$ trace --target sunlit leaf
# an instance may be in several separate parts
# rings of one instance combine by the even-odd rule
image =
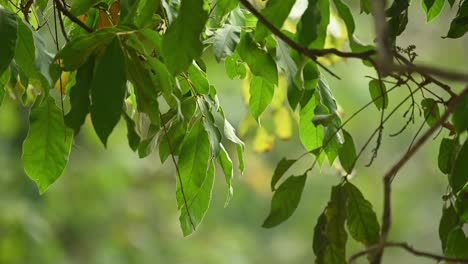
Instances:
[[[42,104],[36,103],[31,110],[29,119],[30,123],[29,132],[23,144],[23,150],[22,159],[24,168],[27,175],[36,182],[40,193],[44,193],[48,188],[52,184],[59,178],[68,162],[68,157],[70,152],[73,139],[73,131],[65,126],[61,110],[55,104],[54,100],[50,97],[43,100]]]
[[[266,108],[270,103],[273,97],[274,91],[274,86],[268,81],[260,77],[253,76],[250,83],[250,93],[249,106],[250,112],[257,122],[259,122],[259,118]]]
[[[164,60],[170,72],[174,75],[186,70],[191,64],[193,59],[197,58],[201,55],[203,47],[200,37],[208,17],[208,4],[203,0],[182,0],[182,2],[177,19],[171,24],[163,38],[162,44],[162,48]]]
[[[427,17],[427,21],[430,22],[431,21],[439,15],[442,10],[444,6],[445,0],[423,0],[421,2],[423,9],[425,12]]]
[[[296,0],[269,0],[264,8],[261,12],[264,17],[273,25],[277,28],[281,28],[284,22],[288,16]],[[263,23],[259,21],[256,30],[255,39],[259,41],[262,40],[270,34],[269,30]]]

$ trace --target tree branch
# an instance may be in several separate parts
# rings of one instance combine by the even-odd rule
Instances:
[[[459,258],[453,257],[448,257],[427,252],[415,249],[407,243],[401,242],[386,242],[386,243],[374,245],[356,253],[349,258],[348,263],[351,264],[355,262],[358,258],[381,248],[394,247],[398,247],[403,249],[416,256],[430,258],[437,261],[446,261],[460,263],[468,263],[468,259]]]
[[[414,145],[412,148],[407,151],[391,169],[387,172],[383,178],[384,186],[384,201],[382,221],[381,236],[381,244],[384,244],[387,240],[389,232],[391,225],[391,184],[393,179],[396,174],[411,158],[439,128],[439,127],[443,125],[453,111],[456,105],[460,102],[462,98],[468,95],[468,87],[466,87],[460,95],[455,97],[451,100],[447,106],[447,109],[434,125],[430,127],[430,129],[426,131]],[[377,253],[376,257],[373,263],[380,263],[381,259],[384,249],[382,246]]]
[[[55,3],[58,10],[67,17],[73,22],[78,25],[85,30],[90,33],[92,33],[94,30],[88,26],[75,16],[72,14],[70,12],[62,3],[60,0],[54,0]]]

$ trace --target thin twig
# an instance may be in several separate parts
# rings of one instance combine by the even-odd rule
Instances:
[[[62,4],[60,0],[54,0],[55,3],[58,10],[67,17],[73,22],[85,30],[90,33],[92,33],[94,30],[88,26],[75,16]]]
[[[348,263],[351,264],[355,262],[359,258],[380,248],[393,247],[398,247],[403,249],[416,256],[428,258],[438,261],[444,261],[460,263],[468,263],[468,259],[459,258],[453,257],[448,257],[427,252],[415,249],[407,243],[403,242],[387,242],[383,244],[376,244],[356,253],[349,258]]]

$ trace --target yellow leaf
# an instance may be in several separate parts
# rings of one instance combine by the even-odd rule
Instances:
[[[292,135],[292,123],[290,114],[287,108],[283,106],[275,111],[273,115],[273,119],[275,126],[275,132],[278,137],[283,140],[289,139]]]
[[[69,72],[62,72],[62,73],[59,79],[56,81],[55,86],[56,89],[63,94],[67,93],[66,92],[65,89],[68,83],[70,74]]]
[[[242,84],[241,89],[243,101],[244,101],[245,105],[249,105],[250,95],[250,91],[249,93],[250,87],[250,79],[251,75],[250,71],[247,66],[246,73],[246,77],[242,80]]]
[[[274,95],[272,100],[271,104],[270,104],[273,109],[277,109],[282,107],[287,95],[287,84],[286,77],[282,74],[279,76],[278,85],[275,89]]]
[[[264,152],[269,151],[272,149],[274,141],[274,136],[270,135],[266,130],[264,127],[259,127],[255,136],[253,143],[254,151],[259,152]]]

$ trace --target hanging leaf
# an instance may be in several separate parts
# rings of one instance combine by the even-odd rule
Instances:
[[[447,246],[447,239],[449,234],[459,223],[458,217],[454,207],[451,205],[448,207],[444,207],[442,213],[442,215],[439,226],[439,237],[441,241],[442,250],[446,251],[445,250]]]
[[[466,250],[468,247],[468,237],[466,237],[462,228],[455,228],[448,234],[445,251],[445,255],[449,257],[468,258],[468,251]]]
[[[457,157],[453,166],[453,170],[449,178],[451,187],[452,187],[454,193],[455,193],[462,189],[468,181],[468,161],[467,163],[468,157],[468,140],[465,140],[465,142],[458,153]]]
[[[468,1],[464,0],[461,4],[458,10],[457,15],[453,20],[451,23],[449,31],[447,34],[446,38],[459,38],[463,36],[468,30],[468,24],[466,21],[468,17]]]
[[[302,16],[298,25],[298,29],[297,34],[299,42],[305,47],[307,47],[319,49],[324,47],[327,33],[327,28],[329,24],[330,20],[330,5],[328,0],[309,0],[307,8]]]
[[[439,15],[442,10],[444,6],[445,0],[423,0],[422,2],[421,0],[422,7],[426,14],[427,19],[427,23],[431,21]]]
[[[90,86],[92,100],[90,110],[91,118],[94,128],[102,143],[106,146],[108,137],[120,119],[122,109],[126,91],[125,58],[117,36],[109,45],[100,59],[96,64],[96,68]]]
[[[423,108],[425,120],[426,122],[429,126],[433,126],[438,120],[440,118],[440,114],[437,102],[434,99],[430,98],[426,98],[421,101],[421,107]]]
[[[171,24],[163,38],[162,47],[164,61],[168,69],[174,76],[181,72],[186,70],[192,63],[192,60],[197,58],[201,55],[203,48],[202,42],[200,40],[200,35],[203,30],[208,17],[208,4],[203,0],[182,0],[182,2],[177,19]]]
[[[44,193],[48,188],[52,184],[59,178],[67,164],[73,138],[73,131],[65,126],[63,119],[62,112],[55,104],[53,99],[49,97],[42,101],[42,103],[37,102],[32,108],[30,114],[30,126],[28,134],[23,144],[23,150],[22,159],[24,168],[26,173],[31,179],[35,181],[40,193]]]
[[[70,93],[70,100],[71,108],[69,112],[65,117],[65,121],[66,125],[74,130],[75,134],[77,134],[84,123],[86,117],[90,110],[90,85],[92,81],[93,77],[94,63],[94,58],[90,58],[89,60],[78,69],[76,76],[76,81],[75,85],[71,88]]]
[[[252,38],[250,34],[246,33],[241,36],[241,40],[239,44],[236,49],[241,59],[248,64],[249,67],[253,74],[257,76],[262,77],[267,81],[271,83],[276,85],[278,82],[278,76],[277,67],[275,62],[271,56],[267,54],[264,50],[258,48],[257,45]]]
[[[293,6],[296,1],[294,0],[269,0],[264,8],[261,12],[264,17],[274,26],[277,28],[281,28],[284,22],[288,16]],[[260,41],[267,37],[270,33],[270,31],[260,20],[257,24],[255,39],[258,41]]]
[[[254,118],[257,122],[261,122],[259,120],[260,116],[271,102],[274,92],[274,86],[269,82],[261,77],[253,76],[250,83],[250,93],[249,106],[250,112]]]
[[[371,80],[369,83],[369,91],[372,99],[374,103],[378,110],[386,109],[388,107],[388,103],[389,101],[386,87],[384,82],[380,82],[379,80]]]
[[[225,203],[225,207],[228,205],[233,195],[233,190],[231,182],[233,177],[233,166],[232,161],[228,153],[222,144],[221,143],[220,151],[218,157],[218,163],[221,167],[225,176],[225,179],[228,186],[228,193],[227,198]]]
[[[265,228],[270,228],[276,226],[285,221],[293,214],[297,207],[301,198],[302,192],[303,191],[307,175],[303,175],[301,176],[291,176],[282,184],[278,188],[275,192],[273,198],[272,198],[270,214],[264,222],[262,226]]]
[[[213,39],[213,48],[214,54],[218,62],[228,56],[232,55],[236,47],[240,40],[241,27],[229,24],[224,24],[220,29],[216,30]]]
[[[343,186],[346,188],[348,197],[347,204],[347,225],[350,235],[357,241],[362,243],[367,246],[376,245],[380,240],[380,229],[376,214],[373,210],[370,202],[364,198],[360,190],[350,183],[348,182]]]
[[[299,132],[300,138],[302,143],[308,152],[309,151],[316,150],[322,146],[323,136],[323,130],[321,127],[317,127],[312,123],[312,119],[315,115],[314,111],[317,105],[316,100],[316,95],[314,95],[305,106],[301,109],[300,113],[299,128]]]
[[[461,99],[461,101],[455,106],[454,111],[452,117],[452,121],[458,133],[462,133],[464,131],[468,131],[468,115],[465,113],[468,113],[468,96],[466,96]]]
[[[441,142],[439,150],[438,161],[438,166],[441,171],[445,174],[447,174],[451,172],[453,164],[455,160],[456,156],[459,146],[458,140],[456,139],[452,139],[444,138]]]
[[[0,6],[0,36],[2,36],[2,41],[0,41],[0,76],[2,76],[5,71],[8,67],[15,55],[15,50],[17,38],[17,24],[16,17],[15,13],[6,10]]]
[[[181,211],[181,226],[185,236],[193,232],[201,221],[207,208],[204,198],[207,192],[211,192],[211,189],[204,185],[206,180],[210,181],[211,176],[208,172],[214,168],[208,169],[208,163],[210,155],[210,148],[208,136],[201,122],[197,121],[182,142],[181,151],[184,155],[179,156],[178,167],[179,167],[180,179],[177,179],[177,189],[176,194],[178,207]]]
[[[127,114],[123,113],[123,116],[126,122],[127,128],[127,137],[130,148],[134,151],[138,150],[139,145],[141,140],[139,135],[137,133],[135,127],[135,123]]]
[[[289,160],[285,158],[284,158],[279,161],[272,177],[271,184],[271,190],[274,191],[275,191],[276,188],[275,187],[278,181],[282,178],[284,174],[297,160]]]
[[[343,129],[342,131],[344,136],[344,142],[340,149],[338,150],[340,162],[343,168],[347,173],[351,173],[355,162],[357,157],[356,152],[355,145],[352,137],[347,131]]]

